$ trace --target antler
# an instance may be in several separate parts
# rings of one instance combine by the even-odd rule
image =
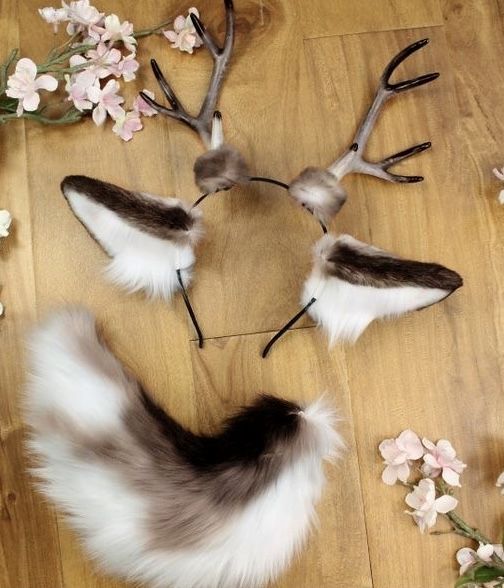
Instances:
[[[413,176],[399,175],[389,172],[389,168],[400,162],[431,147],[431,142],[425,142],[390,156],[378,162],[370,162],[364,159],[363,155],[370,135],[384,104],[395,95],[407,90],[415,88],[430,82],[438,78],[440,73],[428,73],[409,80],[402,81],[394,84],[390,82],[390,78],[398,66],[409,56],[429,43],[429,39],[422,39],[408,46],[397,54],[386,67],[380,79],[379,85],[372,104],[359,128],[349,149],[329,167],[329,171],[339,179],[350,173],[358,173],[376,176],[391,182],[404,183],[412,183],[422,181],[423,176]]]
[[[221,88],[232,53],[234,38],[235,22],[233,4],[233,0],[224,0],[226,15],[226,31],[224,45],[221,49],[201,21],[195,14],[191,13],[190,16],[195,29],[212,56],[214,62],[213,69],[208,90],[197,117],[190,115],[179,100],[154,59],[151,60],[151,67],[156,78],[171,107],[170,109],[158,103],[141,91],[141,96],[149,105],[160,113],[180,121],[187,125],[197,132],[206,146],[211,147],[211,133],[212,119]]]

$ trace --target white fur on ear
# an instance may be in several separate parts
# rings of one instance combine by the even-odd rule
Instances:
[[[160,297],[168,301],[179,288],[176,272],[180,268],[185,286],[190,282],[194,261],[194,247],[201,235],[201,211],[191,210],[189,206],[176,198],[164,198],[144,193],[134,193],[104,182],[80,176],[70,176],[63,181],[62,190],[73,212],[109,256],[111,260],[105,270],[106,276],[114,283],[130,292],[142,290],[152,297]]]
[[[93,316],[81,309],[70,309],[53,316],[33,334],[30,340],[30,372],[24,412],[32,431],[28,449],[38,457],[37,474],[42,492],[62,511],[82,540],[88,554],[96,559],[105,571],[154,588],[258,588],[277,578],[304,544],[316,516],[315,507],[324,486],[323,460],[338,457],[344,445],[335,428],[338,420],[333,409],[324,398],[305,406],[270,396],[262,396],[227,420],[213,436],[194,435],[158,407],[97,336]]]
[[[326,331],[331,346],[340,341],[354,342],[374,319],[393,317],[429,306],[443,300],[462,285],[462,279],[457,273],[437,264],[406,260],[361,242],[348,235],[335,236],[327,234],[315,245],[315,261],[312,273],[305,284],[302,297],[303,307],[313,298],[317,300],[308,308],[308,313]]]

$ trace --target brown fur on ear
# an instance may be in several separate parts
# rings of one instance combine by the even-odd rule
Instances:
[[[184,241],[191,238],[192,232],[199,232],[199,215],[190,209],[188,205],[177,199],[157,197],[149,194],[130,191],[113,184],[85,176],[66,176],[61,183],[61,189],[67,200],[69,191],[74,191],[107,208],[115,213],[125,221],[139,229],[161,239],[177,241]]]
[[[210,150],[199,157],[195,162],[194,166],[195,182],[202,192],[207,193],[211,193],[221,190],[226,190],[237,184],[247,182],[250,176],[248,167],[243,157],[234,147],[228,145],[224,145],[218,148]]]
[[[459,274],[439,264],[403,259],[387,252],[359,241],[348,235],[341,235],[337,238],[331,235],[326,235],[319,243],[316,250],[316,261],[323,274],[338,278],[352,284],[382,288],[413,286],[428,288],[436,288],[452,292],[459,288],[463,285],[463,280]]]
[[[346,193],[336,176],[324,169],[313,167],[308,167],[299,174],[291,183],[289,187],[289,193],[301,204],[311,210],[315,217],[324,223],[328,223],[339,211],[346,201],[347,197]]]

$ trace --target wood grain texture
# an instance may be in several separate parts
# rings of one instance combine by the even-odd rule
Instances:
[[[0,263],[2,267],[0,286],[0,298],[5,306],[5,316],[0,319],[0,560],[0,585],[5,587],[18,586],[38,588],[62,586],[60,553],[55,514],[44,506],[39,496],[33,491],[27,471],[29,465],[23,453],[24,433],[20,416],[19,403],[24,376],[23,355],[23,336],[36,317],[36,295],[33,271],[32,246],[32,230],[27,173],[26,145],[22,122],[0,128],[0,209],[8,209],[14,218],[9,237],[0,243]],[[19,16],[17,3],[0,0],[0,35],[2,39],[0,58],[4,62],[8,51],[19,44]]]
[[[343,418],[340,428],[349,450],[335,466],[327,465],[328,482],[322,501],[317,510],[320,518],[319,527],[310,540],[308,548],[288,573],[274,586],[281,588],[304,586],[371,587],[371,579],[366,542],[366,531],[360,491],[359,470],[352,422],[347,418],[351,411],[345,351],[328,352],[314,328],[295,330],[267,361],[262,360],[258,351],[267,340],[265,334],[216,339],[210,342],[202,353],[193,342],[192,353],[195,386],[198,392],[197,403],[198,420],[217,426],[227,414],[250,401],[259,393],[269,393],[299,402],[308,402],[325,393]]]
[[[372,2],[365,0],[354,0],[350,2],[329,2],[325,0],[314,0],[310,3],[303,0],[296,0],[303,33],[306,38],[310,38],[361,33],[433,26],[444,24],[438,0],[427,0],[423,2],[398,0],[383,0]]]
[[[432,43],[401,66],[398,78],[439,70],[442,75],[435,83],[398,97],[388,104],[370,141],[369,157],[377,159],[429,139],[434,148],[401,166],[405,172],[424,175],[425,183],[400,187],[371,178],[345,178],[350,200],[330,227],[411,259],[440,262],[464,275],[465,287],[444,303],[389,323],[372,324],[355,346],[327,351],[324,336],[307,321],[279,342],[266,362],[258,354],[273,332],[297,311],[300,289],[310,262],[310,245],[320,236],[317,224],[275,187],[255,185],[210,197],[203,206],[207,236],[200,249],[191,297],[208,342],[199,351],[179,297],[170,306],[127,295],[107,284],[99,273],[107,258],[72,215],[58,189],[63,175],[80,172],[136,189],[195,200],[192,166],[203,147],[189,129],[161,117],[145,120],[145,130],[126,145],[111,134],[110,126],[98,129],[89,121],[61,129],[14,123],[0,129],[1,208],[9,208],[16,218],[11,239],[1,242],[1,299],[6,305],[6,317],[0,321],[0,495],[0,587],[5,588],[117,588],[127,585],[99,574],[82,553],[74,535],[33,492],[24,467],[19,400],[23,377],[23,335],[37,316],[65,303],[83,303],[96,313],[113,348],[165,408],[186,424],[208,432],[236,407],[262,391],[301,401],[327,391],[341,411],[348,452],[341,464],[327,468],[329,484],[319,509],[321,524],[297,562],[277,584],[278,588],[450,588],[456,577],[455,549],[468,543],[453,536],[423,537],[403,513],[405,490],[381,485],[377,443],[409,427],[432,439],[449,438],[469,467],[462,479],[460,513],[488,534],[498,537],[503,523],[502,500],[493,484],[504,467],[503,398],[504,354],[504,210],[495,200],[500,187],[490,168],[504,164],[502,149],[504,106],[501,99],[504,1],[427,0],[363,2],[280,0],[237,0],[237,42],[232,68],[220,103],[227,139],[243,151],[255,173],[290,181],[305,165],[327,165],[349,144],[361,115],[365,112],[382,69],[395,52],[412,41],[429,35]],[[137,82],[126,85],[129,99],[144,87],[160,92],[146,63],[155,56],[183,101],[196,111],[210,73],[212,61],[203,50],[190,57],[169,49],[164,38],[143,39],[138,55],[142,65]],[[49,27],[41,26],[35,0],[0,0],[0,32],[6,48],[20,43],[23,54],[40,60],[54,43]],[[191,4],[110,1],[100,6],[144,28],[185,10]],[[202,1],[198,6],[206,24],[220,36],[225,31],[221,2]]]
[[[381,467],[375,453],[379,441],[409,427],[429,438],[450,438],[469,466],[460,493],[460,512],[476,525],[498,537],[502,523],[502,499],[493,485],[504,463],[502,424],[502,316],[500,295],[503,285],[501,238],[495,236],[503,215],[495,201],[497,189],[490,178],[491,160],[497,156],[497,144],[492,155],[485,146],[494,141],[484,128],[499,117],[496,99],[482,112],[482,89],[491,70],[478,71],[479,83],[467,83],[468,74],[484,56],[473,58],[470,47],[462,56],[452,36],[456,36],[460,44],[467,34],[456,21],[457,9],[446,10],[446,28],[369,34],[309,41],[306,48],[313,62],[314,83],[351,94],[352,104],[348,106],[354,120],[364,112],[381,71],[392,54],[414,40],[429,35],[432,44],[406,63],[396,79],[438,70],[442,75],[436,83],[390,101],[375,131],[369,157],[376,159],[428,139],[433,140],[433,150],[407,163],[403,168],[426,176],[424,184],[409,186],[390,186],[369,178],[350,178],[347,185],[353,197],[335,223],[338,230],[347,231],[378,246],[417,259],[438,261],[461,272],[466,284],[459,293],[442,304],[393,322],[373,325],[346,354],[366,516],[374,586],[452,586],[457,564],[450,556],[466,542],[453,536],[421,537],[409,518],[398,516],[403,507],[404,488],[390,489],[378,483]],[[331,120],[337,98],[323,93],[319,119]],[[331,56],[344,54],[345,71],[329,66]],[[460,107],[461,99],[479,106],[465,116]],[[484,23],[491,29],[489,18],[499,23],[499,15],[488,12]],[[352,73],[361,70],[364,62],[368,73],[357,78]],[[486,175],[489,186],[485,195],[481,174]],[[464,130],[466,118],[472,125],[472,134]],[[327,124],[317,129],[321,138],[327,131]],[[481,133],[476,152],[472,138]],[[468,14],[467,26],[472,28],[474,20]],[[382,557],[384,546],[392,557]],[[345,88],[345,80],[351,80],[351,89]]]

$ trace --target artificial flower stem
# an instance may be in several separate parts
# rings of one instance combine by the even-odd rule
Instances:
[[[89,50],[94,48],[94,45],[88,44],[81,44],[53,58],[48,60],[47,62],[37,66],[37,73],[45,73],[55,71],[59,71],[59,69],[53,67],[56,65],[65,61],[74,55],[78,54],[82,54]]]
[[[54,56],[61,54],[63,49],[69,46],[81,35],[81,31],[78,31],[71,36],[68,40],[61,44],[55,47],[49,52],[48,57],[48,62]]]
[[[0,95],[3,94],[7,86],[7,74],[10,67],[14,61],[15,61],[19,51],[18,49],[13,49],[10,54],[5,63],[0,66]]]
[[[492,541],[482,534],[479,530],[474,528],[469,525],[458,515],[453,511],[444,514],[449,519],[453,526],[454,532],[458,534],[484,544],[492,544]],[[500,565],[504,565],[504,560],[494,553],[492,556],[494,562]]]
[[[77,122],[82,118],[83,114],[76,109],[70,108],[61,118],[51,118],[43,116],[40,114],[28,112],[23,112],[19,117],[16,112],[5,114],[0,114],[0,124],[7,122],[9,120],[15,120],[23,118],[25,119],[34,120],[42,124],[51,125],[58,125],[71,124]]]
[[[132,36],[137,39],[139,38],[146,37],[152,34],[156,33],[160,31],[167,26],[172,26],[174,19],[173,17],[168,20],[153,28],[147,29],[143,29],[139,31],[133,33]]]

